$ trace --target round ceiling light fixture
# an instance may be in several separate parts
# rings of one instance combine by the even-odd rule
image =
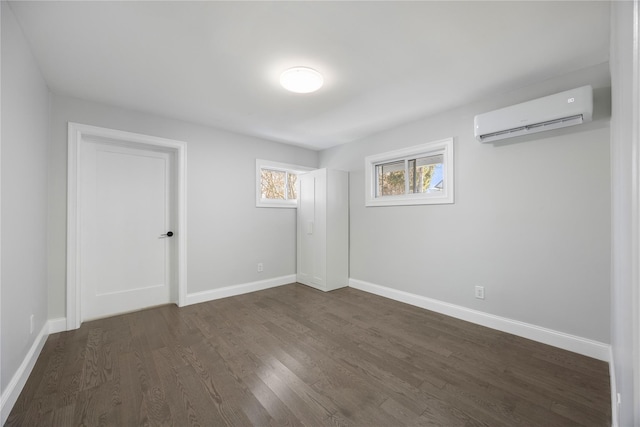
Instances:
[[[286,89],[292,92],[299,93],[309,93],[314,92],[321,88],[324,81],[322,75],[316,70],[306,67],[295,67],[285,70],[280,77],[280,84]]]

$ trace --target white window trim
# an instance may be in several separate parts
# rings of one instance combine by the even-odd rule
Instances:
[[[261,196],[261,169],[267,168],[266,169],[289,172],[299,174],[314,170],[314,168],[305,167],[303,166],[277,162],[260,159],[256,159],[256,180],[255,178],[256,185],[255,189],[256,201],[256,207],[287,208],[297,208],[297,200],[281,200],[263,199]]]
[[[365,157],[365,206],[389,206],[435,204],[454,204],[454,147],[453,138],[444,139],[406,148]],[[376,197],[376,166],[385,163],[403,160],[409,157],[423,157],[437,154],[443,155],[443,171],[444,187],[442,192],[436,193],[428,193],[410,194]]]

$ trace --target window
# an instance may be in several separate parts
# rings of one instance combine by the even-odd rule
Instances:
[[[256,162],[256,207],[274,207],[295,208],[297,205],[297,175],[313,169],[305,167],[257,159]]]
[[[425,204],[442,204],[453,203],[453,175],[453,138],[446,139],[390,152],[369,156],[365,160],[365,192],[366,206],[410,205]]]

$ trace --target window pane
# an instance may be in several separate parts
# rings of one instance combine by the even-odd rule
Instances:
[[[443,191],[443,155],[435,155],[409,160],[410,190],[411,193],[431,193]]]
[[[288,198],[290,200],[296,200],[297,198],[296,184],[297,180],[297,175],[294,173],[288,173],[288,184],[287,182]]]
[[[266,169],[261,169],[261,197],[264,199],[272,199],[285,200],[285,186],[286,172]]]
[[[377,196],[400,195],[405,194],[405,170],[404,161],[397,161],[378,165],[376,166],[377,182]]]

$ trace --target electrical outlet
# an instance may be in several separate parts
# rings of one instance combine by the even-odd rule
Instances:
[[[259,272],[263,272],[264,268],[263,267],[263,263],[258,263],[257,266],[257,271]]]
[[[475,286],[475,297],[478,299],[485,299],[485,294],[484,287],[482,286]]]
[[[34,317],[33,313],[30,317],[30,334],[33,334],[34,332]]]
[[[617,402],[616,400],[617,406],[620,406],[621,402],[621,394],[619,393],[617,393]]]

